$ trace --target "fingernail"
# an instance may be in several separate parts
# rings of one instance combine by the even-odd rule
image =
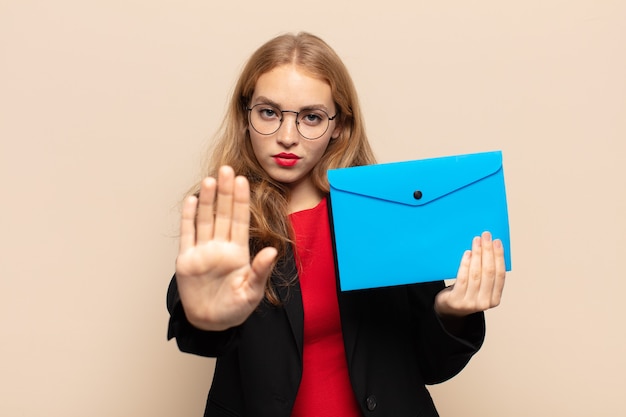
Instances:
[[[482,237],[485,243],[490,243],[492,238],[491,235],[491,233],[487,231],[485,231],[484,233],[483,231]]]
[[[501,249],[503,247],[502,243],[500,239],[495,239],[493,243],[494,244],[494,248]]]

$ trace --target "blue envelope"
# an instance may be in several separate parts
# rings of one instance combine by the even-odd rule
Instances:
[[[340,285],[344,291],[415,283],[455,278],[464,250],[471,249],[472,238],[487,230],[503,242],[507,272],[511,267],[508,213],[501,151],[488,152],[329,170],[331,216]]]

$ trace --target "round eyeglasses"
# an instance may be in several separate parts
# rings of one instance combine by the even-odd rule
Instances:
[[[255,131],[262,135],[270,135],[278,131],[282,124],[285,113],[293,113],[295,116],[295,121],[298,132],[306,139],[311,140],[318,139],[326,133],[330,124],[330,121],[335,119],[337,114],[331,117],[323,110],[315,108],[298,111],[288,110],[282,110],[272,105],[261,103],[253,106],[252,108],[246,107],[246,109],[249,113],[249,123]]]

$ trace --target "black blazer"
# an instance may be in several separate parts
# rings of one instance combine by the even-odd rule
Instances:
[[[483,343],[485,332],[484,314],[480,313],[469,316],[461,329],[456,329],[454,335],[448,332],[433,309],[434,297],[444,286],[444,282],[436,282],[376,289],[345,292],[338,291],[338,296],[348,368],[353,389],[364,416],[408,417],[439,416],[425,385],[443,382],[460,372]],[[205,417],[289,417],[296,398],[302,372],[303,308],[299,285],[278,288],[283,306],[275,307],[263,301],[257,310],[240,326],[221,332],[206,332],[193,327],[186,319],[179,297],[174,276],[168,289],[167,304],[170,315],[168,339],[176,338],[180,351],[217,358],[213,382],[208,396]],[[276,272],[282,276],[294,276],[296,263],[291,255],[277,265]]]

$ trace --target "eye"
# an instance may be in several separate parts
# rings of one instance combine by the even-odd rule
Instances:
[[[281,118],[279,116],[280,112],[276,108],[269,106],[257,106],[256,109],[258,114],[262,119],[269,120]]]
[[[312,126],[318,125],[328,118],[326,114],[320,111],[309,110],[301,112],[300,117],[300,122]]]

